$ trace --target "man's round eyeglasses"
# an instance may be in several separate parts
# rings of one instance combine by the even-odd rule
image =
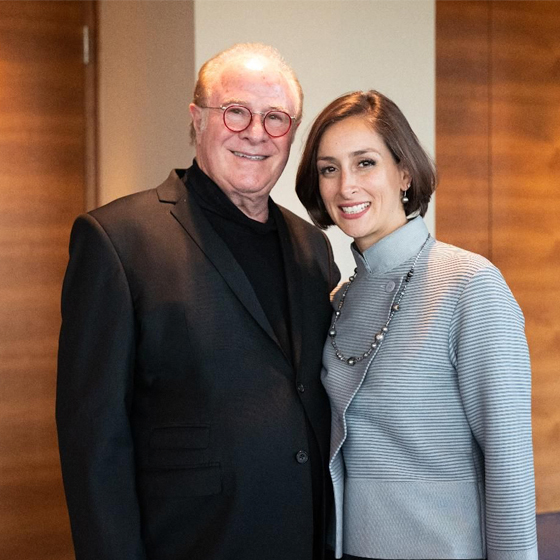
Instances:
[[[201,108],[213,109],[223,111],[223,121],[225,126],[232,132],[241,132],[249,127],[252,121],[254,115],[260,115],[262,124],[268,135],[274,138],[282,137],[288,133],[292,125],[292,123],[296,118],[283,111],[277,110],[272,110],[265,112],[260,112],[252,111],[246,107],[241,105],[231,105],[227,106],[213,107],[206,106]]]

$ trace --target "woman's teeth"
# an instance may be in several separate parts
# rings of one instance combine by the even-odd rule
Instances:
[[[364,210],[369,207],[371,203],[367,202],[368,203],[364,203],[353,206],[342,206],[340,207],[343,213],[348,214],[356,214],[363,211]]]

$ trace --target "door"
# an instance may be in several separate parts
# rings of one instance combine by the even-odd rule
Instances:
[[[560,200],[558,193],[560,168],[560,2],[508,1],[481,1],[438,1],[436,5],[437,99],[436,123],[437,135],[436,152],[441,181],[437,193],[436,230],[438,238],[485,255],[500,268],[524,312],[533,373],[533,427],[537,500],[537,512],[560,511],[560,379],[558,375],[560,360],[560,291],[557,286],[560,269]]]
[[[61,480],[54,416],[57,340],[60,323],[60,291],[68,253],[68,238],[73,218],[84,210],[88,193],[87,185],[93,181],[91,109],[86,110],[86,103],[91,103],[93,69],[84,62],[84,43],[90,46],[84,26],[93,34],[93,3],[76,1],[1,1],[0,6],[0,549],[2,558],[13,560],[64,560],[73,558],[69,525]]]

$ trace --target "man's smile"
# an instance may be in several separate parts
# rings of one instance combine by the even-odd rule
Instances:
[[[245,153],[236,151],[231,151],[232,154],[236,156],[254,161],[261,161],[267,159],[269,156],[262,155],[250,154]]]

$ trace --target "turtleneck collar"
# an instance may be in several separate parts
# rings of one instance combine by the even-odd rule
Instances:
[[[351,247],[359,273],[382,274],[389,271],[417,254],[426,240],[429,232],[422,217],[418,216],[369,247],[362,255],[353,242]]]
[[[264,234],[276,230],[276,223],[272,209],[275,205],[271,198],[269,198],[269,216],[267,222],[263,223],[252,219],[246,215],[233,203],[216,183],[201,170],[195,158],[191,167],[186,175],[186,181],[194,194],[197,201],[201,207],[222,217],[252,230],[257,233]]]

